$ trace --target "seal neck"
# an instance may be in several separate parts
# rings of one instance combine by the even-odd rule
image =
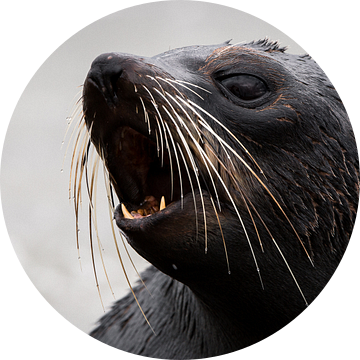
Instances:
[[[155,332],[159,331],[168,333],[169,337],[175,339],[180,343],[193,344],[188,349],[202,349],[199,354],[188,354],[192,358],[219,355],[237,350],[251,345],[265,338],[283,327],[290,321],[288,317],[294,315],[271,306],[272,301],[264,295],[264,300],[269,302],[268,306],[247,306],[238,293],[231,294],[231,288],[227,294],[214,287],[212,294],[208,292],[206,297],[193,291],[187,286],[153,268],[153,274],[146,284],[152,295],[151,303],[153,315],[150,320]],[[182,352],[174,352],[175,355]]]

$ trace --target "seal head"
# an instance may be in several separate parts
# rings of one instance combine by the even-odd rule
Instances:
[[[264,40],[239,46],[227,43],[211,46],[194,46],[177,49],[149,58],[119,53],[106,53],[95,59],[84,83],[83,100],[84,119],[93,145],[104,162],[113,188],[120,202],[115,213],[116,224],[132,247],[159,270],[151,269],[146,277],[150,286],[173,289],[174,295],[162,293],[161,299],[187,304],[188,310],[178,320],[188,328],[193,321],[183,319],[188,314],[195,321],[210,325],[212,330],[195,328],[183,343],[179,340],[186,331],[168,323],[161,325],[167,334],[145,343],[145,334],[151,329],[141,330],[142,347],[135,349],[125,332],[136,324],[129,320],[124,327],[122,340],[114,340],[115,335],[104,319],[102,324],[92,335],[103,341],[125,350],[149,356],[186,358],[218,355],[253,344],[278,330],[298,315],[321,291],[334,272],[346,248],[354,223],[358,200],[358,158],[353,132],[341,100],[327,77],[310,57],[287,54],[277,43]],[[174,308],[165,310],[154,299],[142,300],[152,310],[150,322],[159,325],[158,317],[174,317]],[[125,309],[121,301],[114,308],[111,319]],[[207,345],[199,348],[199,341]],[[188,345],[186,352],[180,349]]]

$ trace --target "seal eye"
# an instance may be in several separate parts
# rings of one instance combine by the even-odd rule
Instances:
[[[267,87],[265,83],[261,80],[255,76],[242,74],[243,75],[239,75],[231,76],[220,79],[220,83],[226,88],[233,94],[237,97],[242,100],[249,101],[257,99],[263,96],[267,91]]]

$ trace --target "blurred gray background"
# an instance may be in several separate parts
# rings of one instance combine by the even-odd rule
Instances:
[[[76,248],[74,210],[68,198],[69,169],[71,150],[68,154],[61,172],[66,146],[61,147],[67,123],[67,117],[71,116],[72,107],[79,96],[78,92],[93,59],[102,52],[117,51],[152,56],[172,48],[190,45],[219,43],[231,39],[233,43],[268,37],[288,46],[291,53],[304,53],[303,49],[275,28],[247,14],[228,8],[208,3],[186,2],[160,2],[130,8],[106,17],[90,25],[72,37],[52,54],[34,76],[21,97],[11,120],[5,140],[1,168],[1,192],[4,214],[9,234],[16,252],[26,272],[39,291],[54,308],[78,328],[88,332],[103,312],[95,284],[90,255],[87,227],[87,206],[85,201],[80,217],[80,246],[82,271],[80,267]],[[99,183],[98,206],[99,229],[104,251],[104,256],[112,287],[117,299],[125,294],[128,290],[114,247],[111,235],[105,197]],[[97,266],[102,297],[107,310],[114,300],[106,282],[100,260]],[[131,252],[139,271],[146,267],[147,262]],[[133,284],[137,278],[131,266],[127,263],[128,273]]]

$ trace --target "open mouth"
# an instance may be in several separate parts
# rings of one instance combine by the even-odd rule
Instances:
[[[115,190],[121,203],[116,210],[115,217],[120,228],[124,220],[143,220],[155,216],[168,216],[175,203],[179,203],[177,209],[181,207],[184,197],[192,192],[191,183],[191,173],[180,160],[178,150],[172,148],[168,141],[161,141],[156,130],[155,136],[146,136],[128,126],[122,126],[115,132],[111,154],[106,160],[107,165],[112,181]],[[169,205],[166,212],[162,211]]]

